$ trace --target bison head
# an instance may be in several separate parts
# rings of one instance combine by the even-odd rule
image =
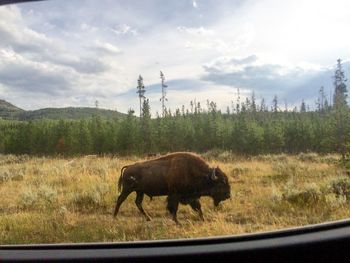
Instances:
[[[213,168],[209,177],[212,183],[212,186],[210,191],[210,195],[213,199],[215,207],[216,206],[218,206],[220,202],[230,198],[230,186],[228,180],[228,178],[224,172],[218,167],[214,168]]]

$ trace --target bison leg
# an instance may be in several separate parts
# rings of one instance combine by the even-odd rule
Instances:
[[[151,219],[144,210],[142,206],[143,196],[144,198],[144,193],[140,192],[137,192],[137,196],[135,200],[135,203],[136,205],[140,211],[145,217],[147,221],[150,221]]]
[[[198,212],[199,215],[202,221],[204,221],[203,213],[201,209],[201,205],[198,199],[194,199],[189,202],[189,203],[191,207],[194,211]]]
[[[179,202],[179,200],[177,196],[168,196],[168,201],[167,208],[172,216],[172,218],[175,222],[175,223],[179,225],[179,223],[176,216],[178,208]]]
[[[121,205],[132,191],[123,191],[119,196],[116,202],[116,204],[114,212],[114,217],[116,217],[118,213],[119,209]]]

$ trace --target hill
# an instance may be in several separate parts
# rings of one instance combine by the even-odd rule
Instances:
[[[25,111],[19,114],[19,120],[25,120],[48,119],[71,119],[75,120],[80,119],[86,119],[90,118],[94,115],[97,115],[103,118],[108,119],[122,118],[125,114],[115,111],[110,110],[93,108],[85,107],[68,107],[66,108],[48,108],[31,111]]]
[[[24,112],[24,110],[19,108],[8,102],[0,99],[0,118],[7,119],[17,119],[17,116],[20,114]]]
[[[36,110],[30,111],[26,111],[15,106],[10,103],[0,99],[0,118],[10,120],[26,120],[49,119],[53,120],[58,119],[72,119],[70,120],[86,119],[90,118],[95,115],[99,116],[105,119],[112,119],[121,118],[126,115],[117,111],[85,107],[77,107],[55,108],[47,108]]]

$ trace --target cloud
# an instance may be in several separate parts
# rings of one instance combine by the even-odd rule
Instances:
[[[125,24],[121,24],[116,26],[115,27],[110,29],[112,32],[118,36],[126,36],[124,35],[137,36],[139,34],[137,29],[135,28],[133,28],[129,25]]]
[[[205,36],[210,36],[214,35],[214,34],[213,30],[207,29],[206,29],[203,27],[190,27],[180,26],[176,29],[180,32],[184,32],[188,34],[194,35]]]
[[[115,55],[121,53],[121,50],[116,46],[110,43],[106,42],[96,41],[96,43],[94,47],[93,48],[106,54]]]
[[[0,8],[0,14],[5,18],[0,20],[0,40],[1,38],[0,48],[10,48],[19,54],[33,61],[70,67],[78,72],[82,73],[93,74],[108,70],[108,66],[97,57],[93,57],[82,54],[78,55],[69,50],[63,42],[62,39],[51,38],[42,33],[37,32],[28,27],[28,26],[23,19],[22,15],[18,8],[10,6]],[[96,49],[102,49],[107,52],[116,52],[118,48],[108,43],[100,43],[96,43]]]
[[[253,54],[254,55],[251,55],[247,57],[241,59],[233,58],[232,58],[231,62],[234,64],[238,65],[242,65],[251,64],[257,61],[257,56]]]
[[[253,65],[257,60],[257,56],[255,55],[251,55],[244,58],[238,59],[240,58],[225,57],[221,57],[203,65],[203,69],[204,68],[206,72],[216,73],[220,74],[221,73],[226,73],[242,71],[244,70],[244,67]]]
[[[14,52],[9,50],[0,50],[0,81],[3,85],[7,86],[8,90],[27,93],[27,92],[31,92],[55,95],[61,94],[71,89],[74,76],[73,72],[64,68],[43,63],[33,62]]]
[[[82,23],[80,26],[81,30],[91,32],[93,33],[98,31],[98,28],[94,26],[89,25],[85,23]]]
[[[107,71],[109,69],[108,65],[99,59],[97,58],[85,57],[75,57],[74,55],[64,56],[65,55],[61,56],[53,57],[50,53],[50,55],[42,58],[44,61],[47,60],[60,65],[69,67],[73,69],[79,73],[91,74],[95,74]]]
[[[324,85],[326,89],[332,87],[331,79],[332,71],[325,68],[336,60],[338,56],[344,59],[349,58],[349,38],[343,33],[349,25],[349,1],[334,0],[334,3],[296,0],[280,3],[273,0],[252,1],[230,0],[196,0],[163,2],[158,0],[140,1],[105,1],[81,0],[63,4],[59,1],[47,1],[0,8],[0,50],[9,53],[13,52],[17,60],[4,59],[0,62],[3,72],[0,78],[0,95],[15,100],[25,97],[21,102],[36,107],[46,104],[83,106],[92,105],[97,98],[105,107],[117,105],[118,109],[125,111],[130,107],[138,108],[135,90],[136,82],[139,73],[144,77],[146,84],[151,84],[148,93],[153,100],[151,107],[157,109],[160,97],[159,82],[159,70],[163,71],[169,80],[169,96],[173,96],[169,104],[173,107],[188,103],[194,97],[217,100],[218,104],[227,106],[237,87],[245,90],[245,95],[255,89],[257,97],[264,96],[267,102],[275,94],[299,101],[303,98],[315,98],[320,85]],[[342,41],[332,41],[340,35]],[[29,76],[26,80],[20,80],[20,76]],[[55,102],[48,102],[51,95]],[[317,4],[318,12],[312,11]]]
[[[43,105],[42,101],[50,102],[48,98],[61,97],[61,101],[62,105],[68,101],[67,96],[73,97],[78,96],[82,93],[92,97],[106,95],[109,86],[105,84],[104,73],[110,70],[110,65],[97,54],[103,53],[107,56],[121,52],[117,47],[107,42],[99,42],[91,43],[92,48],[84,48],[84,42],[78,50],[76,45],[72,45],[72,40],[66,40],[61,37],[65,34],[58,36],[49,36],[44,33],[33,30],[30,26],[29,19],[25,20],[20,9],[16,6],[0,7],[0,40],[0,77],[1,93],[6,93],[2,96],[8,97],[11,93],[13,97],[10,101],[14,100],[18,100],[22,97],[28,98],[21,101],[27,106],[30,100],[35,108],[39,105]],[[104,93],[94,92],[98,88],[97,83],[103,83],[106,91]],[[118,84],[118,79],[113,82]],[[49,23],[42,20],[41,23]],[[29,14],[34,13],[30,10]]]
[[[312,67],[311,66],[305,67],[297,66],[293,67],[275,63],[265,63],[258,59],[257,55],[251,55],[243,58],[222,58],[203,66],[206,73],[202,76],[202,80],[208,81],[220,85],[224,85],[237,88],[243,88],[253,90],[258,94],[269,97],[272,97],[275,93],[286,99],[290,99],[292,103],[299,100],[317,96],[317,92],[322,82],[325,81],[324,85],[328,84],[327,78],[330,78],[331,74],[327,68],[320,68],[316,66]],[[295,93],[296,89],[299,92]]]
[[[41,51],[45,47],[55,44],[43,34],[37,32],[31,29],[26,26],[21,14],[20,10],[15,6],[11,6],[9,7],[0,7],[0,17],[3,19],[0,19],[0,40],[1,38],[0,46],[5,47],[11,46],[15,51],[24,52],[37,52]]]

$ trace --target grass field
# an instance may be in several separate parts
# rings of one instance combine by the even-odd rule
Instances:
[[[116,184],[119,177],[121,167],[139,160],[137,157],[120,158],[91,156],[72,158],[44,158],[6,155],[0,156],[0,244],[56,243],[79,242],[105,242],[141,240],[170,239],[230,235],[273,230],[329,221],[350,217],[350,181],[342,168],[338,165],[339,157],[335,155],[320,156],[312,153],[293,156],[283,155],[267,155],[248,158],[238,158],[226,152],[219,154],[205,154],[205,159],[212,165],[218,165],[228,175],[232,190],[232,199],[222,203],[218,209],[214,209],[211,198],[201,198],[205,222],[200,221],[199,217],[187,206],[179,205],[178,218],[182,225],[178,226],[172,221],[166,211],[165,197],[156,197],[151,201],[146,197],[143,203],[145,210],[152,216],[152,221],[148,222],[142,217],[134,203],[135,194],[131,194],[122,206],[117,219],[112,218],[112,214],[117,193]]]

